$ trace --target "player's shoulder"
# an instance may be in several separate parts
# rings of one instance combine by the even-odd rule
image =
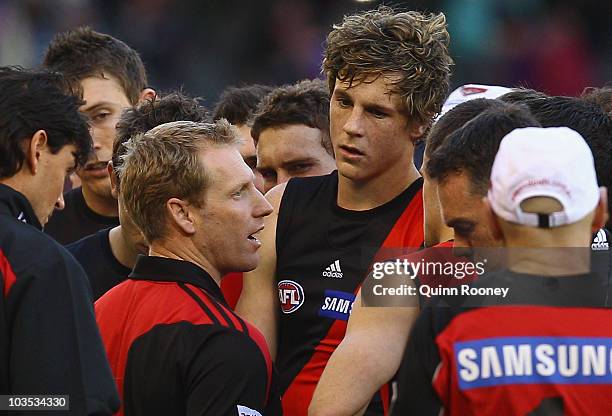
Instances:
[[[101,244],[101,239],[108,238],[108,234],[111,228],[107,228],[99,231],[95,233],[91,234],[80,239],[65,246],[68,251],[76,258],[79,259],[79,256],[84,253],[89,254],[93,254],[94,252],[98,252],[102,249]]]
[[[82,271],[73,256],[60,244],[48,235],[27,224],[13,222],[10,226],[5,228],[6,232],[2,249],[13,266],[19,270],[14,270],[18,275],[26,272],[30,272],[36,275],[47,276],[50,278],[57,278],[56,274],[52,271],[60,269],[65,272],[59,275],[68,275],[77,270]],[[38,271],[42,273],[35,273]]]
[[[282,198],[284,203],[287,199],[302,201],[304,203],[310,203],[316,201],[323,201],[325,196],[336,198],[338,179],[337,171],[334,171],[329,174],[320,176],[302,177],[291,178],[283,189],[284,189]]]

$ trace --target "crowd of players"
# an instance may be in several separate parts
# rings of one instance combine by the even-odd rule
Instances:
[[[612,177],[612,89],[591,87],[580,97],[558,97],[527,89],[467,84],[448,95],[452,64],[444,14],[399,13],[383,7],[344,18],[328,35],[322,66],[325,80],[307,80],[281,87],[257,85],[226,89],[211,113],[183,91],[159,93],[148,86],[145,69],[137,53],[118,39],[83,27],[56,35],[39,69],[0,67],[0,395],[69,395],[70,414],[258,415],[493,414],[612,414],[612,314],[607,311],[611,265],[610,184]],[[373,307],[363,285],[379,253],[396,248],[412,249],[409,258],[444,256],[454,262],[483,256],[480,248],[506,248],[506,264],[469,282],[473,289],[508,288],[509,297],[467,299],[461,296],[415,297],[410,305]],[[453,287],[452,279],[421,275],[403,282],[410,286]]]

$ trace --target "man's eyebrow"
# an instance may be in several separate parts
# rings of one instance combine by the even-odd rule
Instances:
[[[91,105],[88,107],[86,103],[86,106],[79,111],[84,112],[89,112],[93,110],[95,110],[101,107],[110,107],[114,106],[114,104],[110,102],[106,101],[101,101]]]
[[[316,163],[317,159],[310,157],[304,157],[300,158],[296,158],[284,161],[283,161],[282,165],[283,167],[304,163]]]
[[[351,99],[351,97],[347,90],[341,89],[335,89],[333,95],[345,98]]]

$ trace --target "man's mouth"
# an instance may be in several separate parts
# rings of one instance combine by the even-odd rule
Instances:
[[[264,228],[263,224],[262,226],[257,229],[254,233],[251,234],[246,238],[258,244],[261,244],[261,242],[257,236],[255,235],[261,232]]]
[[[260,240],[256,237],[253,235],[249,235],[247,238],[252,241],[257,242],[255,243],[260,243]]]
[[[347,145],[340,145],[339,148],[345,152],[350,155],[361,156],[365,155],[366,154],[355,147]]]
[[[89,171],[95,171],[103,169],[107,169],[108,161],[97,161],[95,162],[90,162],[85,165],[84,170]]]

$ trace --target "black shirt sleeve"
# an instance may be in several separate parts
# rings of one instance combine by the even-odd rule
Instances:
[[[69,394],[70,414],[91,415],[111,415],[119,406],[119,400],[94,315],[90,290],[84,271],[63,248],[49,240],[35,246],[36,254],[30,255],[30,262],[16,262],[15,274],[17,278],[6,299],[7,315],[12,329],[11,333],[9,366],[11,394]],[[53,412],[58,415],[66,413]]]

